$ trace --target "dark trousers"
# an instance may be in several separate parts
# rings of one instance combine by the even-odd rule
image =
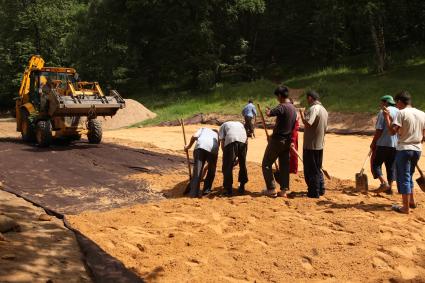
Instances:
[[[204,181],[204,192],[211,190],[211,189],[215,176],[217,160],[218,155],[209,152],[203,149],[195,149],[193,154],[194,156],[194,164],[192,177],[190,185],[191,187],[190,196],[194,197],[198,197],[200,192],[200,183],[205,162],[208,162],[208,170],[207,175]]]
[[[377,146],[375,152],[373,156],[372,165],[372,172],[375,179],[383,175],[382,170],[382,165],[385,164],[387,176],[388,184],[395,180],[395,166],[396,148],[383,146]]]
[[[322,171],[321,171],[323,159],[323,150],[313,150],[303,149],[303,157],[304,173],[305,181],[308,187],[308,197],[314,198],[318,198],[325,193],[324,180]]]
[[[238,181],[243,185],[248,182],[247,168],[246,165],[247,145],[246,143],[238,142],[234,142],[224,147],[223,152],[223,163],[222,168],[224,180],[223,181],[223,187],[225,191],[230,192],[232,191],[233,179],[233,171],[234,163],[237,157],[239,164],[239,174]]]
[[[245,116],[244,118],[245,120],[245,124],[244,124],[246,132],[247,132],[247,136],[251,137],[254,136],[255,136],[254,131],[254,117],[249,117]]]
[[[267,147],[265,151],[262,163],[262,168],[264,180],[265,180],[267,189],[271,190],[275,189],[275,185],[273,173],[272,168],[275,161],[279,159],[280,178],[281,178],[280,182],[281,188],[284,191],[289,189],[289,171],[290,149],[290,140],[284,140],[280,141],[272,138],[268,143]]]

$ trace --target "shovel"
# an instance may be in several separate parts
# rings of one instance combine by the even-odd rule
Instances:
[[[367,192],[368,190],[368,179],[366,174],[364,174],[364,169],[367,161],[372,154],[372,150],[370,150],[367,156],[359,173],[356,173],[355,177],[356,185],[356,190],[360,192]]]
[[[265,131],[267,139],[268,142],[270,138],[267,129],[264,117],[259,104],[257,104],[259,113],[260,113],[261,120]],[[274,176],[274,178],[279,185],[280,185],[281,182],[281,178],[279,168],[277,161],[274,162],[276,170],[273,174]]]
[[[299,154],[295,148],[291,147],[292,152],[299,158],[302,163],[304,163],[302,158]],[[327,179],[331,180],[331,178],[327,170],[326,170],[322,168],[321,169],[321,170],[323,174]]]
[[[425,191],[425,178],[424,174],[421,169],[420,169],[418,165],[416,165],[416,167],[417,169],[420,174],[420,179],[419,177],[416,181],[419,186],[424,193]]]
[[[189,193],[191,188],[190,189],[190,184],[192,177],[191,167],[190,162],[189,152],[187,150],[186,153],[187,161],[189,177],[189,182],[187,185],[183,194],[185,195]],[[184,123],[183,119],[180,119],[180,121],[182,128],[183,135],[184,141],[184,146],[188,145],[187,144],[187,141],[185,132]]]

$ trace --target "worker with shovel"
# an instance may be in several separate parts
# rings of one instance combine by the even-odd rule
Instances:
[[[207,194],[211,192],[213,182],[215,177],[216,167],[218,155],[219,146],[218,139],[218,135],[217,131],[207,128],[201,128],[192,136],[190,141],[188,145],[183,148],[187,152],[192,146],[196,141],[196,144],[193,155],[194,157],[194,164],[192,178],[190,182],[190,189],[189,196],[194,197],[200,197],[200,184],[205,163],[208,162],[208,168],[207,175],[204,181],[204,185],[203,194]]]
[[[384,106],[383,111],[386,124],[391,134],[394,135],[399,134],[399,138],[396,150],[396,173],[397,187],[400,194],[402,194],[403,206],[393,205],[392,210],[400,213],[409,214],[410,208],[416,208],[416,204],[413,191],[414,186],[413,175],[421,154],[425,133],[425,113],[417,109],[412,107],[411,96],[406,90],[396,95],[395,100],[397,108],[400,110],[394,120],[391,120],[390,111]]]
[[[318,198],[325,194],[325,188],[322,170],[324,140],[327,128],[328,117],[328,113],[319,100],[320,96],[317,92],[312,90],[307,92],[307,100],[310,106],[304,114],[300,109],[300,115],[304,125],[303,163],[304,167],[304,176],[308,189],[307,197],[311,198]]]
[[[381,183],[380,187],[373,192],[380,193],[384,192],[388,194],[392,194],[393,181],[395,181],[395,164],[396,148],[399,136],[390,134],[386,125],[383,111],[380,111],[377,118],[375,135],[370,146],[372,152],[372,173],[375,179],[379,179]],[[381,108],[386,107],[390,115],[391,121],[393,121],[397,115],[399,111],[395,106],[395,102],[392,96],[386,95],[380,98],[381,104]],[[387,181],[384,179],[382,171],[382,166],[385,162],[387,177]]]
[[[276,117],[276,121],[271,138],[268,140],[268,144],[265,151],[262,163],[262,170],[266,185],[266,189],[262,193],[268,196],[273,197],[279,196],[286,197],[286,193],[289,189],[289,172],[290,152],[292,133],[296,123],[297,115],[296,109],[289,99],[289,89],[285,86],[279,86],[274,93],[279,103],[279,105],[272,109],[266,107],[266,115],[269,117]],[[277,158],[279,159],[280,183],[280,191],[278,194],[276,191],[272,167]]]
[[[223,183],[224,195],[229,196],[233,196],[233,168],[236,164],[235,160],[238,159],[239,169],[239,175],[238,180],[240,184],[237,192],[242,195],[245,191],[245,185],[248,181],[248,177],[246,164],[247,148],[247,134],[242,123],[235,121],[229,121],[222,124],[219,130],[219,139],[223,153],[222,169],[223,175]]]

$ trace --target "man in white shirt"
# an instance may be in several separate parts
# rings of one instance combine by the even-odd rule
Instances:
[[[215,177],[217,159],[219,147],[217,130],[213,130],[208,128],[200,128],[191,138],[190,142],[183,150],[188,151],[196,141],[196,144],[193,155],[194,159],[194,164],[192,177],[190,185],[191,189],[189,195],[192,197],[200,197],[200,183],[205,162],[208,162],[208,172],[206,177],[204,181],[204,187],[203,194],[207,194],[211,192],[212,185]]]
[[[245,185],[248,181],[246,162],[247,148],[247,134],[242,123],[235,121],[230,121],[222,124],[219,130],[219,138],[223,152],[223,162],[222,168],[224,180],[223,181],[224,194],[230,196],[233,194],[233,169],[236,158],[239,163],[239,176],[238,180],[240,184],[238,191],[242,195],[245,191]]]
[[[397,187],[399,192],[402,196],[403,205],[402,207],[394,205],[392,209],[400,213],[409,214],[409,208],[416,208],[413,191],[414,186],[413,177],[414,171],[420,157],[425,134],[425,113],[417,109],[412,107],[410,94],[406,91],[402,91],[395,98],[397,108],[400,110],[392,122],[390,113],[388,109],[384,107],[383,111],[388,129],[392,135],[399,134],[399,138],[396,150],[396,171]]]

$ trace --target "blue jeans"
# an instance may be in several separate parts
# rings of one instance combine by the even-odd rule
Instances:
[[[415,168],[421,155],[421,151],[407,150],[400,150],[402,151],[397,151],[396,156],[396,171],[397,169],[396,175],[398,192],[401,194],[412,194],[414,185],[413,179],[413,175],[415,171]]]

